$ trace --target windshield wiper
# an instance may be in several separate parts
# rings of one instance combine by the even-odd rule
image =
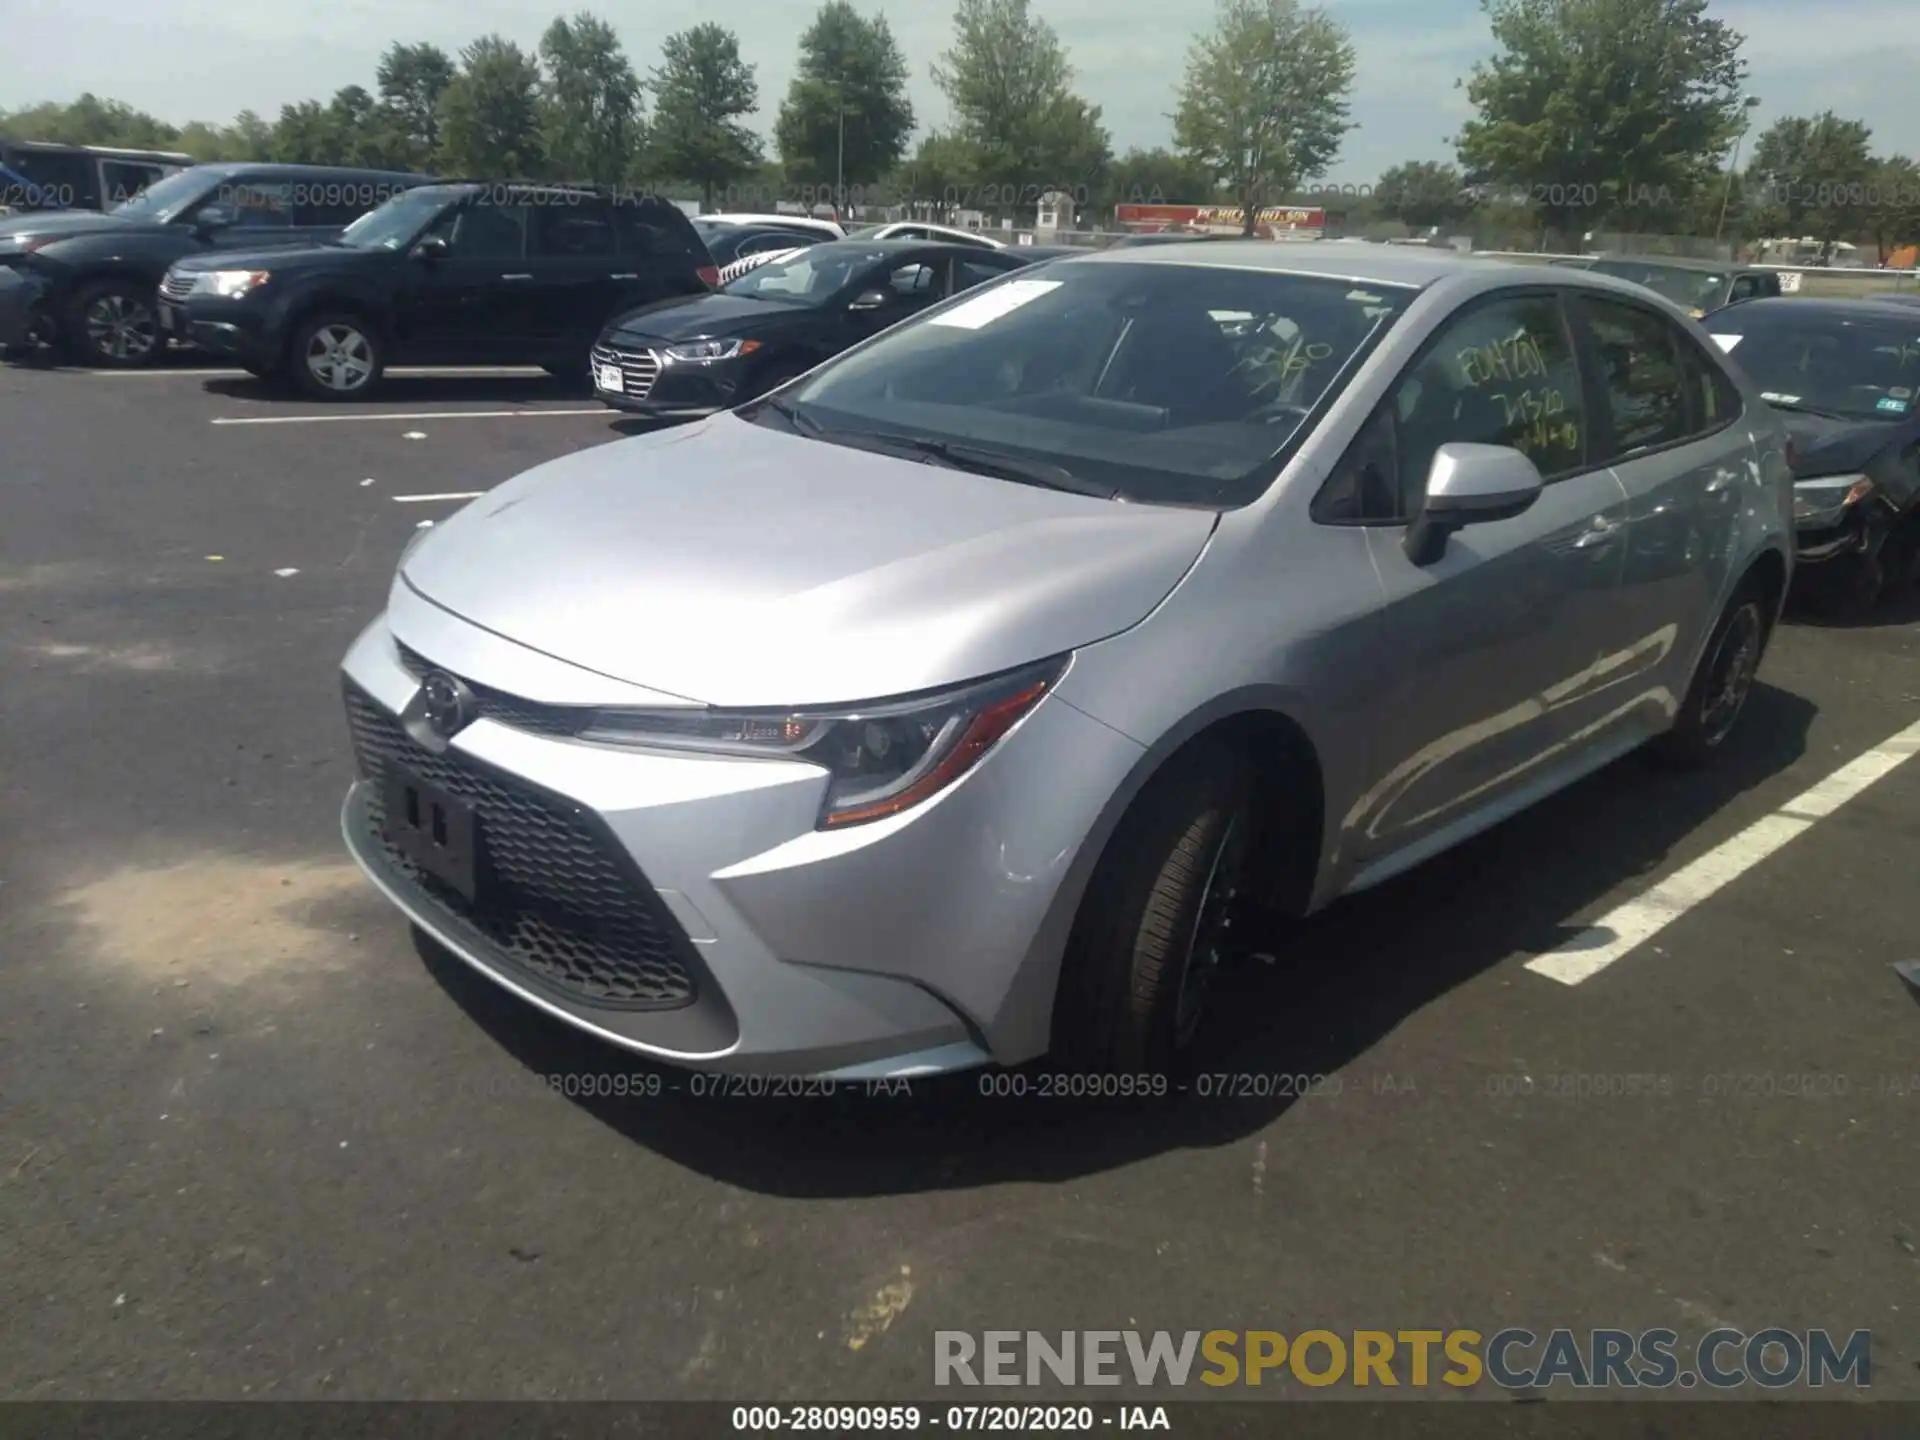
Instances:
[[[1058,464],[1010,455],[1000,451],[943,440],[866,432],[842,432],[850,443],[914,454],[959,470],[1106,500],[1121,500],[1120,491],[1087,479]]]
[[[825,433],[825,427],[812,417],[802,414],[792,402],[776,398],[767,398],[760,402],[763,408],[770,409],[781,415],[793,428],[815,434]]]
[[[1808,414],[1840,421],[1845,421],[1861,418],[1828,408],[1805,404],[1798,401],[1789,402],[1777,400],[1765,401],[1771,408],[1798,413]]]

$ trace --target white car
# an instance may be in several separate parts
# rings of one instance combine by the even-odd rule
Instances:
[[[741,257],[719,269],[717,285],[721,287],[760,266],[772,262],[780,261],[801,253],[805,246],[752,253]]]
[[[746,224],[777,225],[799,231],[818,232],[825,238],[840,239],[846,236],[845,228],[836,221],[788,214],[730,212],[697,217],[702,222],[724,224]]]
[[[1004,243],[975,230],[917,221],[902,221],[885,223],[863,227],[850,232],[849,237],[872,240],[899,239],[914,239],[936,242],[967,244],[994,249],[1006,248]]]

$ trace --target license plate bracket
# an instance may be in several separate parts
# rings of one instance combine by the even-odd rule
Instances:
[[[469,903],[477,900],[481,833],[474,809],[455,797],[399,767],[388,766],[385,778],[385,833],[390,843],[423,871],[450,887]]]
[[[602,364],[597,367],[597,385],[601,390],[613,393],[624,393],[624,375],[619,366],[611,364]]]

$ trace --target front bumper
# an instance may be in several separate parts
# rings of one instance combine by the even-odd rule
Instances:
[[[659,350],[597,343],[591,350],[591,364],[596,397],[613,409],[656,418],[699,418],[727,410],[752,398],[742,388],[744,366],[736,362],[680,365],[666,362]],[[619,373],[618,387],[608,384],[610,371]]]
[[[520,885],[560,934],[528,941],[519,917],[476,913],[397,861],[379,833],[381,754],[419,713],[423,654],[479,686],[516,675],[520,694],[543,684],[511,643],[425,606],[368,627],[343,666],[362,772],[342,815],[349,850],[376,885],[441,945],[523,1000],[604,1041],[681,1067],[850,1079],[923,1074],[1029,1059],[1045,1050],[1074,860],[1103,803],[1138,759],[1139,747],[1055,698],[1043,702],[957,785],[905,815],[836,833],[815,830],[824,777],[810,765],[624,749],[540,733],[537,700],[506,700],[461,731],[437,758],[388,749],[433,785],[474,787],[486,849],[503,846],[505,893]],[[616,977],[617,997],[582,976]],[[385,739],[369,744],[367,712]]]
[[[49,288],[45,281],[31,273],[0,266],[0,347],[29,347],[33,342],[33,325],[45,302]]]
[[[1859,556],[1873,554],[1883,541],[1886,529],[1879,506],[1869,503],[1860,503],[1848,510],[1837,524],[1798,527],[1795,533],[1795,566],[1814,567]]]
[[[264,318],[252,310],[239,308],[243,302],[228,300],[200,300],[172,301],[161,295],[158,304],[162,333],[177,341],[185,341],[210,354],[250,363],[267,363],[273,358],[274,347],[267,334]]]

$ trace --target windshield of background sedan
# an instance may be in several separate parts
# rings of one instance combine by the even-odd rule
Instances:
[[[209,194],[215,187],[215,180],[202,170],[186,169],[159,180],[136,195],[113,207],[110,212],[119,217],[165,224]]]
[[[1592,272],[1620,278],[1640,285],[1687,309],[1705,309],[1717,305],[1726,282],[1726,275],[1683,268],[1627,262],[1598,261],[1590,267]]]
[[[886,257],[887,251],[831,243],[809,248],[792,259],[767,263],[751,270],[722,287],[724,293],[802,304],[823,302],[849,285],[857,276]]]
[[[1170,504],[1238,505],[1258,497],[1318,402],[1345,383],[1359,354],[1396,319],[1416,292],[1407,288],[1225,267],[1065,260],[1044,272],[980,286],[949,306],[837,360],[779,398],[830,438],[834,429],[947,441],[1058,465],[1127,499]]]
[[[1899,420],[1915,413],[1920,389],[1920,324],[1895,315],[1883,320],[1832,319],[1749,311],[1743,306],[1729,310],[1724,321],[1707,323],[1717,342],[1749,374],[1769,401],[1861,419]]]
[[[337,238],[339,244],[352,248],[396,251],[406,246],[448,205],[459,198],[459,193],[442,187],[412,189],[393,197],[347,226]]]

